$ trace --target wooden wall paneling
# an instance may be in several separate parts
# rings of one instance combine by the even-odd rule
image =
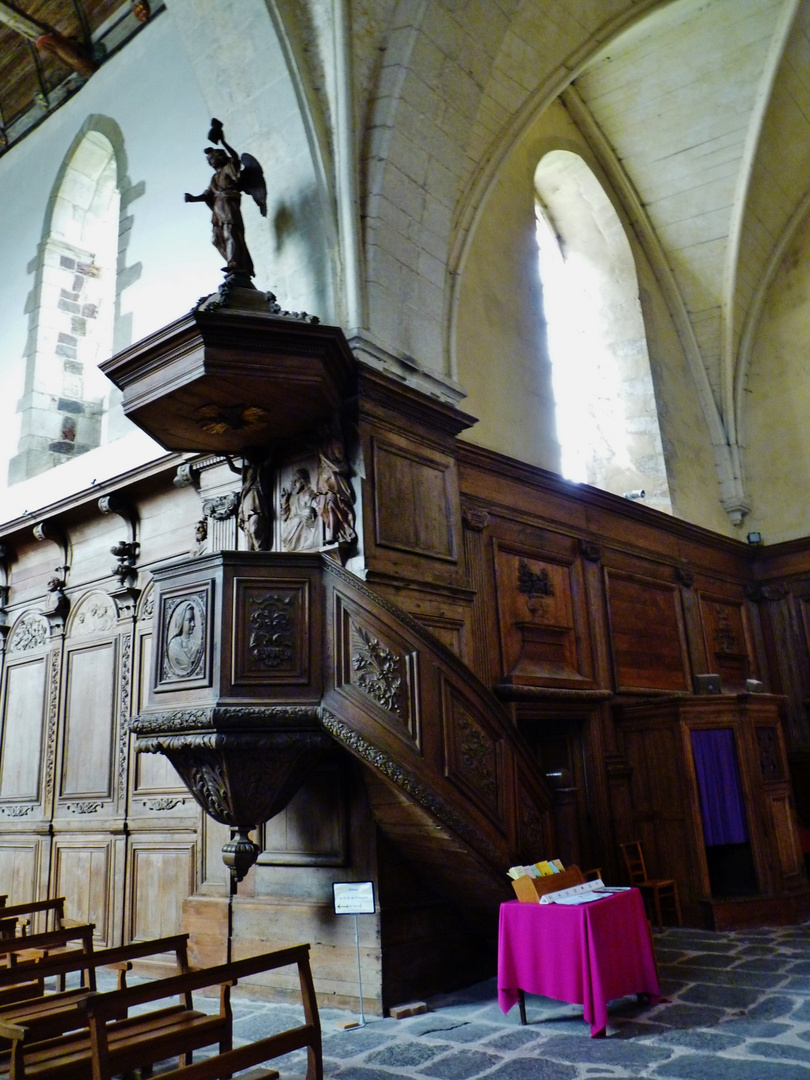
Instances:
[[[696,823],[700,816],[690,809],[698,802],[690,744],[687,752],[682,731],[672,720],[665,708],[662,714],[643,721],[621,721],[621,738],[625,759],[630,767],[631,817],[630,835],[618,835],[617,842],[641,839],[649,877],[674,877],[677,881],[687,924],[699,925],[698,901],[711,893],[702,834]]]
[[[16,619],[8,636],[0,697],[0,814],[2,818],[35,820],[45,818],[49,812],[48,769],[48,755],[53,717],[50,697],[56,687],[52,685],[52,675],[58,679],[58,653],[52,652],[48,622],[39,612],[25,611]]]
[[[195,833],[174,828],[169,831],[137,834],[130,837],[127,851],[124,941],[129,942],[182,933],[183,905],[187,898],[194,893],[197,881],[197,838]]]
[[[474,673],[487,685],[491,685],[497,679],[493,667],[494,661],[490,623],[487,612],[492,610],[487,603],[490,592],[487,588],[487,573],[489,564],[486,557],[486,542],[484,534],[489,522],[489,513],[468,502],[462,504],[462,532],[464,551],[464,561],[469,585],[473,595],[471,609],[471,631],[468,644],[465,640],[465,661]]]
[[[95,924],[95,939],[98,945],[109,947],[120,943],[124,885],[125,838],[122,832],[116,837],[110,832],[88,832],[59,832],[54,837],[52,867],[51,896],[66,896],[66,913],[70,918]]]
[[[794,584],[794,593],[785,585],[764,587],[760,605],[772,637],[774,653],[771,658],[781,692],[786,695],[788,704],[784,720],[788,746],[792,749],[810,745],[810,723],[807,706],[810,695],[810,634],[804,621],[806,597],[810,597],[810,582]]]
[[[611,824],[605,760],[603,728],[604,703],[593,699],[578,699],[574,692],[564,697],[561,690],[558,696],[544,700],[518,701],[511,704],[515,721],[531,750],[554,795],[555,821],[560,857],[566,862],[588,867],[601,863],[606,871],[614,858],[611,850],[614,842]]]
[[[193,799],[169,760],[163,754],[135,754],[130,739],[131,770],[131,788],[128,813],[137,814],[145,810],[171,810],[178,806],[182,810],[193,803]],[[145,706],[151,672],[151,655],[152,637],[151,630],[140,629],[136,636],[135,647],[133,696],[135,700],[135,715]]]
[[[616,691],[620,693],[644,691],[687,691],[692,688],[679,591],[677,585],[660,579],[651,578],[606,567],[605,576]]]
[[[374,542],[376,547],[449,563],[457,562],[459,540],[461,532],[456,467],[452,456],[392,433],[373,435],[371,441],[371,457],[374,481],[373,499]]]
[[[340,758],[323,764],[314,770],[284,810],[262,826],[259,842],[262,850],[258,860],[260,866],[345,866],[349,858],[347,796],[344,762]]]
[[[50,845],[50,838],[4,830],[0,840],[0,893],[8,895],[8,904],[21,903],[31,900],[47,898],[47,879],[48,849]]]
[[[523,530],[523,544],[496,537],[492,540],[503,668],[500,680],[513,684],[530,685],[548,684],[589,689],[595,685],[588,620],[585,605],[581,566],[569,537],[538,536],[538,546],[528,546],[528,530]]]
[[[798,825],[791,787],[789,767],[781,723],[772,703],[775,699],[752,698],[744,709],[747,750],[750,760],[752,796],[760,813],[761,843],[765,849],[762,860],[764,873],[771,891],[780,892],[799,887],[805,878],[804,861],[799,840]],[[775,845],[777,851],[767,850]]]
[[[745,690],[747,678],[757,678],[758,670],[749,613],[743,599],[733,599],[717,592],[699,589],[698,598],[708,671],[720,675],[722,688],[726,692],[741,692]]]
[[[110,812],[115,793],[117,739],[116,644],[114,639],[70,647],[65,656],[64,734],[59,763],[59,806],[62,813],[96,813],[104,807]]]
[[[41,655],[7,663],[4,672],[1,713],[2,719],[2,733],[0,737],[0,811],[5,816],[29,816],[35,809],[41,811],[43,780],[43,758],[48,680],[48,654]]]

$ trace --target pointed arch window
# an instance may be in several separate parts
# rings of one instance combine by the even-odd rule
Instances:
[[[37,258],[24,391],[17,410],[21,415],[18,451],[9,464],[9,484],[28,479],[102,444],[110,387],[96,365],[112,351],[118,251],[120,201],[117,160],[112,142],[101,131],[87,130],[66,162],[51,199],[46,226]]]
[[[546,153],[534,173],[540,271],[563,476],[618,494],[645,492],[644,503],[671,513],[671,504],[634,260],[627,236],[610,199],[585,161],[573,152],[561,150]]]

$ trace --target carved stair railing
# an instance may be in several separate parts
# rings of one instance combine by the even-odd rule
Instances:
[[[157,568],[154,574],[157,622],[152,682],[145,708],[132,724],[139,750],[166,754],[206,813],[235,830],[223,853],[239,881],[259,853],[247,833],[282,809],[334,740],[363,763],[371,806],[380,829],[408,859],[427,873],[435,889],[491,916],[493,905],[509,897],[507,867],[554,854],[551,796],[528,749],[498,700],[451,651],[417,622],[325,555],[222,552]]]
[[[511,897],[505,870],[516,862],[534,861],[553,850],[552,797],[530,752],[497,699],[453,653],[411,617],[329,559],[323,559],[327,638],[322,723],[330,735],[367,766],[367,781],[374,817],[384,834],[429,876],[431,883],[458,903],[492,914],[492,905]]]

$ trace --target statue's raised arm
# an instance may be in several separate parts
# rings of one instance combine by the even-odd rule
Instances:
[[[185,202],[205,202],[212,211],[213,244],[227,264],[223,268],[226,279],[243,286],[250,286],[255,270],[245,239],[245,232],[241,209],[241,193],[246,191],[253,197],[263,216],[266,216],[266,187],[261,166],[254,157],[245,153],[240,160],[239,155],[225,140],[222,122],[213,118],[209,132],[209,139],[223,148],[208,146],[204,151],[211,167],[214,171],[208,188],[199,195],[185,194]]]

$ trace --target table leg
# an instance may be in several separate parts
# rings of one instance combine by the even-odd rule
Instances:
[[[527,1025],[525,998],[525,992],[521,989],[518,990],[519,998],[519,1003],[520,1021],[523,1026]]]

